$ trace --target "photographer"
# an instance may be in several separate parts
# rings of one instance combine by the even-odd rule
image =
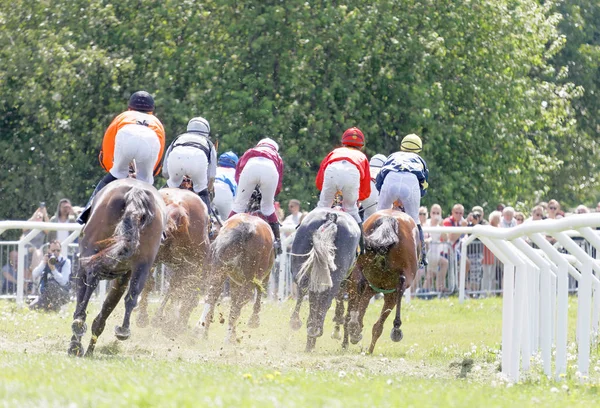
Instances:
[[[29,306],[33,309],[43,309],[47,310],[58,311],[62,305],[66,304],[69,300],[69,282],[71,271],[71,263],[69,259],[61,256],[61,244],[58,240],[54,240],[49,245],[48,251],[41,262],[33,271],[33,279],[40,279],[39,289],[40,295],[36,301]]]

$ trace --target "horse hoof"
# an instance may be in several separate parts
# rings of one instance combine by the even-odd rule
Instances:
[[[355,344],[359,343],[362,339],[363,338],[362,333],[359,333],[355,335],[350,335],[349,338],[350,338],[350,342],[355,345]]]
[[[137,320],[137,326],[141,328],[144,328],[148,326],[149,322],[149,318],[147,314],[139,314]]]
[[[84,353],[84,350],[82,345],[81,342],[75,341],[71,341],[68,350],[68,355],[71,356],[78,357],[82,357]]]
[[[250,318],[248,322],[248,326],[251,328],[258,328],[260,325],[260,320],[259,315],[255,314],[253,314]]]
[[[129,328],[123,328],[119,326],[115,326],[115,335],[117,339],[122,341],[127,340],[131,336],[131,332]]]
[[[314,338],[321,337],[323,333],[323,332],[322,328],[315,328],[311,326],[307,328],[307,333],[308,337]]]
[[[403,336],[402,330],[399,328],[393,328],[390,336],[392,341],[394,342],[398,342],[402,340]]]
[[[331,337],[332,339],[339,340],[341,339],[341,332],[340,327],[336,326],[333,331]]]
[[[75,319],[72,323],[72,331],[74,335],[78,337],[82,337],[85,333],[87,330],[87,324],[81,319]]]
[[[300,318],[296,316],[297,317],[292,316],[290,319],[290,328],[295,331],[299,330],[302,326],[302,322]]]

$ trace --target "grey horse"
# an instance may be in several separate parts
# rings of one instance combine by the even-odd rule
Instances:
[[[293,278],[298,285],[299,292],[296,307],[290,319],[290,324],[293,329],[298,330],[302,323],[299,317],[300,308],[304,295],[308,290],[309,298],[309,314],[307,322],[307,339],[306,352],[314,349],[316,342],[316,338],[322,336],[325,316],[340,288],[340,284],[347,275],[355,260],[361,233],[357,222],[348,214],[337,209],[323,208],[316,208],[308,214],[297,229],[292,247],[291,266]]]

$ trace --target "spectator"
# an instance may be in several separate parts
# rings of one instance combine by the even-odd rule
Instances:
[[[427,222],[428,218],[428,212],[427,207],[423,206],[420,206],[418,210],[418,215],[421,225],[425,226]],[[427,234],[425,234],[425,238],[427,238]]]
[[[491,290],[494,285],[494,273],[495,269],[494,266],[496,262],[495,257],[491,250],[485,246],[483,250],[484,254],[482,263],[483,271],[482,278],[481,289],[484,293],[489,294]],[[499,227],[501,221],[502,215],[499,211],[493,211],[489,217],[489,225],[493,227]]]
[[[496,208],[496,211],[502,212],[506,206],[502,203],[499,203]]]
[[[76,217],[70,200],[64,198],[59,201],[55,215],[50,219],[50,222],[57,223],[76,223]],[[48,236],[48,241],[50,242],[58,239],[62,243],[71,233],[71,231],[65,231],[49,231]]]
[[[301,204],[299,200],[295,199],[291,199],[288,203],[288,210],[290,211],[290,215],[289,215],[284,219],[283,223],[289,223],[295,226],[296,228],[299,224],[302,216],[301,208]]]
[[[441,221],[442,220],[443,220],[442,208],[441,207],[439,204],[434,204],[431,206],[430,213],[430,217],[432,218],[435,216],[439,217]],[[426,225],[429,225],[430,221],[428,220]]]
[[[582,204],[583,205],[579,205],[576,209],[576,213],[579,214],[585,214],[590,213],[590,209],[586,206]]]
[[[552,219],[558,219],[563,218],[564,215],[561,210],[561,207],[557,200],[553,199],[548,202],[548,205],[547,218]]]
[[[600,212],[600,202],[598,202],[596,208],[596,212]]]
[[[456,203],[453,207],[450,216],[443,220],[443,226],[453,227],[464,226],[468,226],[467,220],[463,217],[464,213],[464,205]],[[459,263],[461,255],[460,250],[459,243],[463,235],[459,233],[448,233],[447,238],[456,255],[456,262]],[[466,263],[466,271],[467,276],[470,270],[470,261],[467,256]]]
[[[531,217],[527,219],[527,222],[532,221],[545,219],[543,206],[539,205],[536,205],[531,211]]]
[[[433,280],[435,277],[435,286],[437,292],[442,293],[446,290],[446,279],[449,263],[447,257],[447,251],[445,245],[442,241],[441,233],[430,233],[426,239],[429,248],[427,256],[429,263],[427,267],[426,280],[426,287],[432,287]],[[429,221],[431,226],[434,227],[439,226],[442,220],[441,215],[441,207],[440,212],[432,215]],[[432,207],[432,212],[434,211],[434,207]],[[421,214],[421,210],[419,210],[419,215]]]
[[[46,207],[45,202],[41,202],[39,206],[36,210],[32,216],[28,221],[35,222],[50,222],[47,211]],[[31,245],[38,249],[42,247],[46,239],[47,231],[40,231],[30,242]],[[31,230],[23,230],[23,235],[27,235]]]
[[[488,225],[488,221],[485,218],[485,214],[483,208],[480,206],[474,206],[472,209],[472,216],[474,221],[473,224],[476,225]]]
[[[524,223],[525,219],[525,217],[523,213],[521,212],[516,212],[515,214],[515,218],[517,225],[520,225]]]
[[[52,311],[58,311],[62,305],[66,304],[69,300],[69,281],[71,273],[71,261],[61,255],[61,244],[58,240],[54,240],[49,244],[48,251],[40,263],[33,271],[33,275],[34,279],[40,279],[39,289],[40,297],[29,306],[33,309],[42,309]]]
[[[517,223],[514,217],[515,215],[515,211],[513,207],[507,206],[509,207],[505,207],[502,211],[502,219],[500,223],[500,228],[509,228],[514,227],[518,224]]]
[[[0,281],[0,293],[5,294],[12,294],[16,292],[17,288],[18,257],[18,253],[15,249],[9,252],[9,262],[2,267],[2,273]]]

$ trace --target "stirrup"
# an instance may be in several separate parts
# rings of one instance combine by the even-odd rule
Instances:
[[[281,241],[279,240],[275,240],[273,243],[273,247],[275,250],[277,255],[281,255],[282,254]]]

